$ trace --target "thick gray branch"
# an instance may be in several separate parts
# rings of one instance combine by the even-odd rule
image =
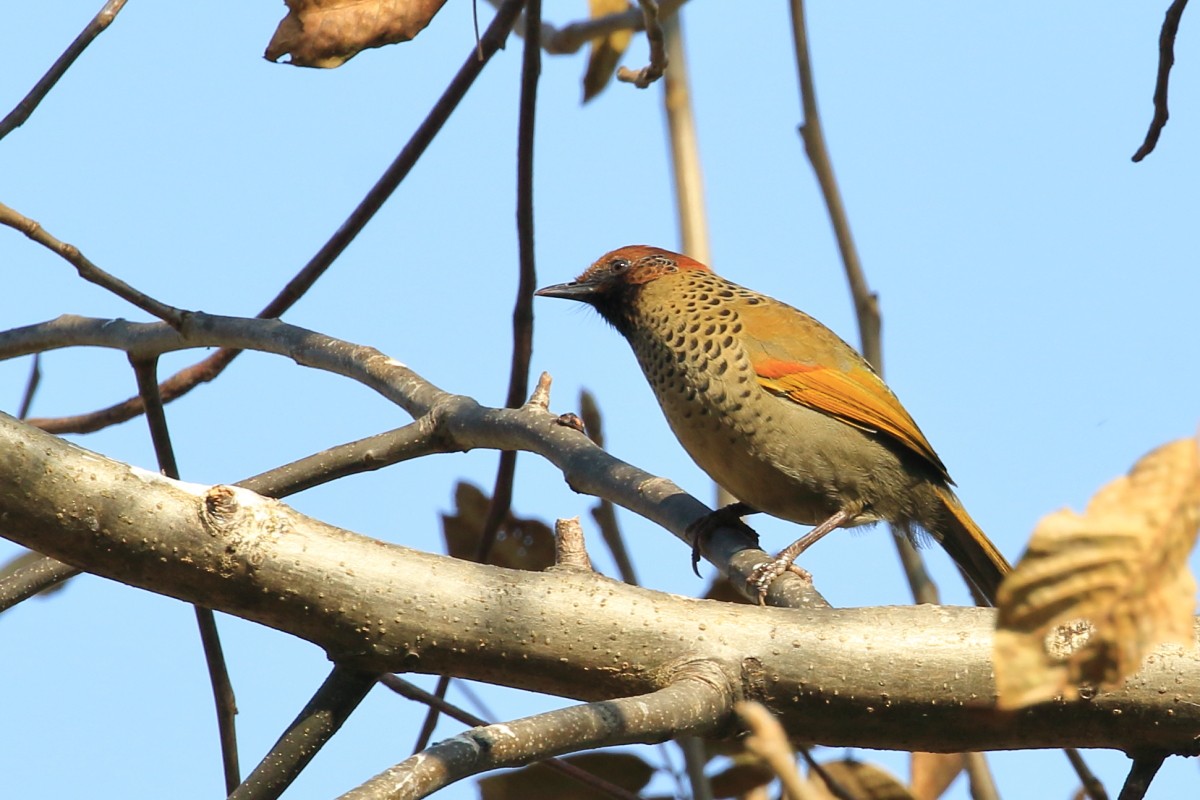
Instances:
[[[684,598],[633,587],[574,569],[531,573],[487,567],[390,545],[332,527],[242,489],[184,484],[106,459],[0,414],[0,534],[95,574],[253,620],[317,643],[337,662],[370,672],[401,671],[448,674],[592,701],[644,695],[671,685],[682,668],[701,659],[722,670],[734,696],[758,699],[778,714],[791,734],[822,744],[942,751],[1067,746],[1194,752],[1194,731],[1200,728],[1200,657],[1195,650],[1159,650],[1125,688],[1087,701],[1043,705],[1008,715],[994,711],[990,661],[994,616],[990,610],[930,607],[843,610],[762,608]]]

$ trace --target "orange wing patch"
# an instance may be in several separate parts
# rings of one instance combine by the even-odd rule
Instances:
[[[883,382],[872,372],[857,368],[849,372],[816,365],[782,361],[778,359],[765,359],[755,366],[759,384],[768,391],[867,431],[886,434],[928,461],[949,481],[947,470],[915,422]]]

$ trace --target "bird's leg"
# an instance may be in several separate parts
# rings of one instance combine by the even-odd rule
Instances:
[[[778,553],[774,560],[755,569],[749,579],[749,584],[757,590],[760,604],[764,604],[766,594],[770,584],[774,579],[789,569],[797,569],[793,563],[806,549],[834,530],[848,523],[855,516],[847,509],[841,509],[783,550]]]
[[[701,549],[704,539],[709,536],[718,528],[724,526],[737,527],[745,530],[757,544],[758,538],[756,533],[742,521],[742,517],[751,514],[758,513],[758,510],[746,503],[738,501],[725,506],[697,520],[689,525],[686,532],[691,537],[692,547],[692,565],[694,573],[699,577],[698,565],[701,558]]]

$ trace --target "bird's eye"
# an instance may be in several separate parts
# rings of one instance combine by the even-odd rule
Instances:
[[[631,265],[629,260],[622,258],[615,258],[609,262],[609,269],[614,273],[621,273],[627,270]]]

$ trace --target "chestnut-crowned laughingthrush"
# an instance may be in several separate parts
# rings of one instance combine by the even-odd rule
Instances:
[[[833,529],[887,521],[911,537],[920,529],[934,536],[987,599],[993,603],[1000,581],[1012,569],[955,497],[947,470],[912,418],[869,364],[831,330],[793,307],[730,282],[691,258],[655,247],[634,244],[605,254],[573,282],[542,288],[537,295],[575,300],[591,305],[629,341],[673,431],[693,460],[717,483],[740,501],[714,514],[737,517],[757,511],[815,527],[757,575],[760,593],[808,546]]]

